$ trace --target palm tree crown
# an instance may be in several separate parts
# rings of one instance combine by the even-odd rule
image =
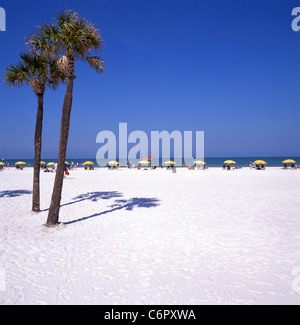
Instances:
[[[77,12],[70,10],[66,10],[57,14],[56,20],[49,24],[45,23],[41,26],[38,27],[35,33],[27,37],[27,44],[31,46],[36,51],[40,51],[45,52],[52,56],[57,61],[61,71],[68,77],[76,78],[74,62],[79,61],[86,61],[97,73],[103,73],[104,69],[104,62],[102,58],[93,54],[94,52],[101,51],[103,47],[103,40],[99,31],[95,26],[84,18],[80,18]]]
[[[18,87],[22,86],[26,84],[31,86],[33,90],[36,94],[44,94],[46,87],[51,87],[49,88],[55,89],[65,78],[64,74],[62,74],[55,60],[51,59],[47,56],[45,54],[32,52],[24,52],[20,54],[20,61],[15,64],[9,64],[6,70],[5,77],[5,81],[9,87]]]

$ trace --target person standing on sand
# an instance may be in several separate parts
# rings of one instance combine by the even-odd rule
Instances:
[[[250,164],[250,170],[253,170],[253,161],[251,161]]]
[[[64,172],[64,178],[67,178],[65,177],[69,175],[69,170],[67,165],[65,163]]]

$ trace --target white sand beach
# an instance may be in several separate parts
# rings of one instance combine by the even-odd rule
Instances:
[[[69,178],[65,180],[60,220],[62,224],[52,229],[44,228],[54,180],[54,173],[41,173],[41,201],[43,212],[36,214],[31,213],[32,169],[20,171],[11,168],[0,173],[0,267],[1,271],[0,304],[174,304],[300,304],[300,292],[293,290],[294,270],[300,267],[300,217],[299,213],[300,191],[300,171],[284,170],[277,168],[268,168],[264,171],[251,171],[247,168],[231,171],[214,168],[205,171],[178,169],[176,174],[166,170],[119,170],[71,171]]]

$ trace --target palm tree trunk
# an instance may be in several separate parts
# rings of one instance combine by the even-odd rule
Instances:
[[[69,131],[70,120],[72,104],[73,84],[73,78],[68,76],[67,81],[67,87],[63,105],[61,124],[60,142],[56,174],[53,191],[46,227],[53,227],[59,223],[59,215],[63,185],[64,175],[64,171]]]
[[[34,146],[35,153],[34,156],[34,169],[33,186],[32,209],[33,212],[39,212],[40,210],[40,165],[41,159],[42,137],[42,133],[43,115],[44,93],[40,93],[42,94],[37,94],[38,98],[38,107],[36,121],[35,135]]]

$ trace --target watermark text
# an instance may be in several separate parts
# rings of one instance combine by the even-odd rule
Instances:
[[[0,31],[4,32],[5,30],[6,32],[6,13],[4,8],[0,7]]]
[[[195,133],[191,131],[186,131],[182,132],[177,130],[171,132],[165,131],[151,131],[150,138],[144,131],[136,130],[128,134],[128,127],[127,123],[119,123],[119,133],[117,136],[111,131],[103,131],[99,132],[96,139],[96,143],[101,145],[97,153],[97,162],[100,167],[106,166],[109,161],[115,160],[118,155],[120,166],[127,166],[128,162],[142,160],[150,160],[149,163],[153,166],[158,166],[161,158],[165,159],[165,161],[170,161],[172,156],[176,165],[181,167],[184,163],[188,164],[193,162],[195,157],[200,160],[204,160],[204,131],[196,131]]]
[[[6,290],[6,276],[5,269],[0,267],[0,292],[5,292]]]
[[[292,10],[292,16],[296,16],[297,17],[293,19],[292,24],[292,30],[296,32],[299,32],[300,30],[300,7],[297,7]]]
[[[292,282],[292,287],[293,291],[294,291],[300,295],[300,267],[297,267],[293,269],[292,274],[295,277],[293,281]]]

